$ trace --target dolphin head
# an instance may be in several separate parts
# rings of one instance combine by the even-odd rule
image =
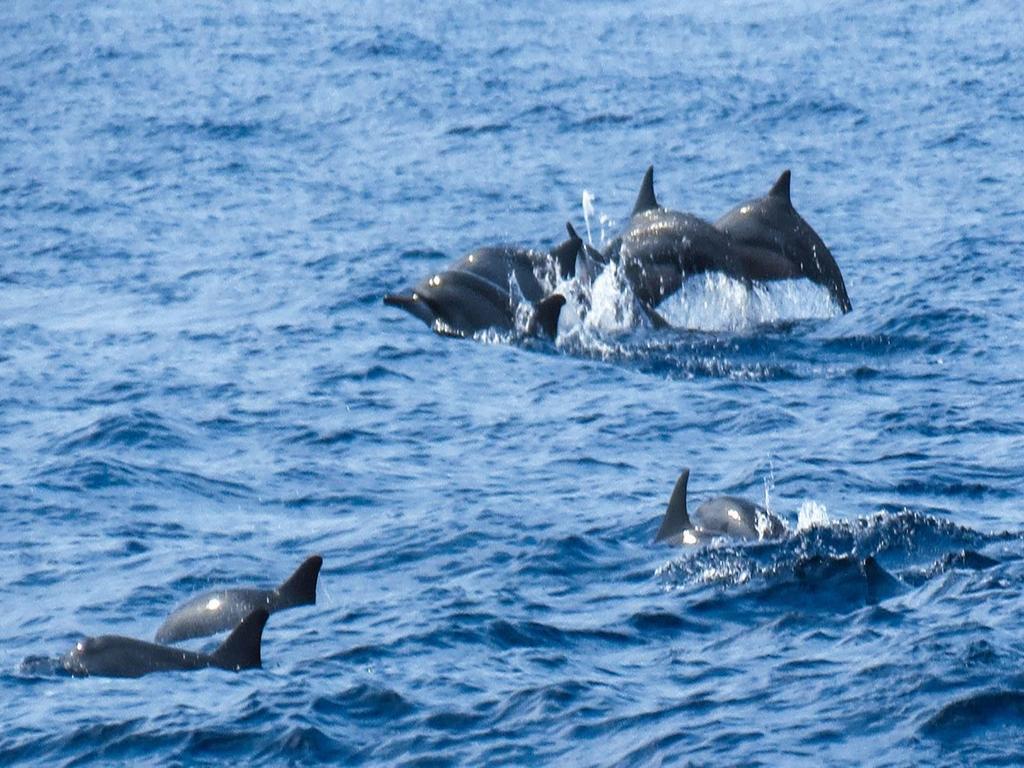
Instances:
[[[390,294],[385,296],[383,300],[385,304],[403,309],[421,320],[429,326],[433,325],[437,316],[426,300],[415,291],[411,291],[407,294]]]

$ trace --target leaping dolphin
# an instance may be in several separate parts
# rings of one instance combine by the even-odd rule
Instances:
[[[781,537],[787,528],[780,519],[761,506],[747,500],[732,496],[720,496],[705,501],[695,510],[692,519],[688,513],[686,500],[689,471],[688,467],[682,471],[676,482],[663,519],[655,538],[655,543],[677,538],[682,544],[695,544],[716,536],[725,536],[747,540],[758,540]]]
[[[274,589],[262,589],[254,587],[234,588],[209,591],[196,596],[176,607],[156,632],[155,639],[157,643],[173,643],[188,639],[208,636],[233,627],[244,617],[257,609],[264,609],[270,613],[298,606],[315,604],[318,577],[323,561],[321,555],[313,555],[305,560],[291,576]]]
[[[841,272],[833,256],[821,238],[793,207],[790,194],[791,170],[785,170],[765,196],[749,200],[737,206],[720,218],[714,226],[739,243],[780,253],[797,267],[800,274],[828,289],[833,299],[844,313],[849,312],[852,307]]]
[[[234,671],[261,667],[261,645],[262,633],[269,614],[266,609],[260,608],[247,615],[213,654],[204,654],[116,635],[107,635],[82,639],[61,661],[63,668],[73,676],[137,677],[157,671],[182,671],[213,667]]]
[[[566,300],[560,294],[548,292],[543,283],[554,284],[556,276],[572,276],[581,241],[569,225],[570,238],[546,254],[516,246],[495,246],[479,248],[451,266],[423,281],[407,293],[385,295],[383,303],[403,309],[424,322],[439,334],[464,337],[486,329],[514,330],[519,305],[524,301],[531,307],[532,313],[526,329],[528,334],[541,333],[551,338],[556,335],[559,313]]]

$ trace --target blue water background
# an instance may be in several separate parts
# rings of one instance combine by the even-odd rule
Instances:
[[[1024,11],[1011,0],[825,4],[794,0],[697,4],[99,2],[8,2],[0,19],[0,763],[664,764],[1018,764],[1024,761],[1024,444],[1021,271],[1024,254]],[[544,247],[561,239],[567,218],[583,230],[582,192],[621,226],[650,162],[662,203],[713,219],[793,168],[793,201],[836,254],[854,305],[852,314],[722,331],[624,331],[573,343],[444,339],[382,301],[476,246],[505,240]],[[119,633],[147,639],[176,602],[217,584],[275,584],[312,551],[325,555],[318,605],[272,616],[263,640],[264,669],[237,675],[211,670],[121,681],[44,675],[25,658],[59,656],[83,634]],[[783,542],[682,551],[650,544],[674,480],[689,465],[694,499],[725,491],[769,502],[795,533]],[[844,560],[873,554],[902,584],[876,601]],[[967,549],[1000,561],[987,569],[950,556]]]

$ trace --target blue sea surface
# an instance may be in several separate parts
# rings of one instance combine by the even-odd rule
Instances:
[[[13,0],[0,18],[0,764],[777,765],[1024,764],[1024,303],[1021,298],[1024,251],[1024,9],[1012,0],[885,2],[560,3],[32,2]],[[567,219],[599,246],[624,226],[646,166],[653,163],[660,202],[713,220],[792,169],[792,201],[836,255],[854,307],[844,316],[809,284],[753,287],[712,278],[675,298],[670,331],[630,323],[612,285],[588,324],[566,312],[556,342],[490,332],[468,341],[445,338],[383,302],[480,245],[509,241],[540,248],[562,240]],[[262,670],[165,673],[128,680],[61,676],[56,660],[84,635],[119,634],[148,639],[175,604],[213,586],[276,585],[313,552],[324,555],[317,605],[272,615],[264,634]],[[689,466],[691,503],[725,492],[769,504],[791,531],[783,540],[677,548],[651,544],[675,480]],[[894,577],[880,593],[864,575],[869,555]]]

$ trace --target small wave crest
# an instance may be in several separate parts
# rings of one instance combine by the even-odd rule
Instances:
[[[822,504],[806,500],[800,507],[796,532],[779,540],[746,545],[720,538],[703,547],[688,549],[656,570],[656,575],[665,581],[667,589],[699,594],[712,587],[713,593],[702,598],[707,605],[754,597],[761,605],[819,605],[824,609],[845,610],[875,603],[901,593],[953,568],[980,569],[991,567],[997,562],[967,547],[979,548],[998,539],[940,519],[907,510],[896,513],[882,513],[854,520],[831,520]],[[730,589],[742,585],[741,592]]]

